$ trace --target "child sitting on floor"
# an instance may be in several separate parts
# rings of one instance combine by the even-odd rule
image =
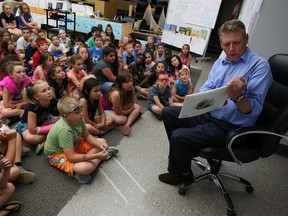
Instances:
[[[192,84],[190,80],[190,73],[189,69],[185,68],[184,68],[179,71],[179,79],[175,81],[173,88],[172,95],[173,100],[174,102],[183,103],[185,99],[186,95],[192,94]]]
[[[40,79],[45,79],[47,78],[48,70],[53,64],[54,62],[54,58],[52,54],[48,52],[46,53],[41,54],[39,61],[39,64],[35,69],[33,73],[32,80],[34,82]]]
[[[148,35],[147,38],[147,44],[145,44],[145,51],[148,50],[153,53],[156,49],[156,47],[154,43],[154,36]]]
[[[134,53],[133,44],[127,44],[125,47],[126,50],[123,53],[123,63],[124,69],[127,69],[129,65],[133,62],[135,62],[136,58],[136,56],[134,56]]]
[[[135,91],[133,85],[133,81],[132,76],[128,70],[118,74],[115,81],[111,87],[100,100],[104,109],[105,109],[105,113],[113,118],[115,125],[115,129],[116,129],[123,134],[127,136],[131,133],[131,126],[140,114],[141,110],[139,105],[135,103]]]
[[[149,100],[148,109],[158,116],[161,117],[162,111],[164,107],[169,106],[174,106],[174,104],[172,98],[172,93],[171,88],[169,85],[169,78],[167,73],[166,72],[157,74],[157,80],[156,84],[153,85],[149,93]],[[159,120],[161,119],[160,117]]]
[[[47,81],[50,87],[51,87],[52,95],[58,99],[59,99],[63,96],[69,94],[68,83],[68,78],[62,67],[58,65],[52,65],[48,70],[48,72]]]
[[[102,57],[103,51],[102,42],[103,40],[100,34],[96,35],[95,34],[94,40],[95,46],[91,47],[89,53],[90,51],[90,54],[94,67]]]
[[[93,64],[92,59],[90,55],[89,49],[85,46],[80,45],[75,53],[80,55],[83,61],[83,70],[88,74],[93,74],[94,70],[93,72]]]
[[[94,136],[98,135],[102,135],[112,128],[113,126],[113,121],[112,117],[108,116],[105,115],[103,107],[101,103],[100,104],[101,90],[100,85],[96,78],[88,78],[84,83],[83,88],[82,95],[80,100],[83,105],[83,117],[85,121],[87,129],[90,134]]]
[[[41,54],[49,52],[48,51],[48,45],[46,40],[41,38],[39,38],[36,40],[36,44],[38,48],[38,49],[34,54],[32,57],[32,67],[33,71],[39,64],[39,61]]]
[[[34,83],[29,83],[25,88],[23,93],[27,102],[29,102],[25,109],[25,111],[21,118],[21,120],[15,127],[18,133],[22,134],[23,139],[27,144],[34,145],[36,154],[40,154],[46,141],[46,137],[48,133],[53,125],[59,118],[54,116],[59,115],[57,109],[57,99],[53,97],[50,87],[46,81],[42,80],[39,80]]]
[[[24,27],[22,30],[22,35],[24,35],[17,40],[16,49],[18,52],[21,59],[25,59],[25,50],[29,44],[30,31],[28,28]]]
[[[70,176],[79,181],[79,183],[89,183],[91,179],[90,173],[94,171],[102,160],[108,159],[109,157],[118,153],[118,149],[114,147],[109,147],[105,139],[93,137],[87,130],[82,114],[82,104],[77,98],[66,96],[61,98],[57,106],[58,109],[61,115],[61,118],[53,127],[48,135],[44,150],[45,154],[48,158],[49,164],[65,172]]]
[[[60,42],[59,37],[57,35],[53,35],[51,38],[52,42],[48,49],[48,52],[52,53],[55,62],[62,62],[67,60],[66,51],[67,53],[65,46],[61,43]]]
[[[0,162],[1,166],[0,179],[0,214],[3,215],[7,215],[20,209],[22,204],[18,201],[14,200],[9,200],[13,195],[15,191],[15,187],[12,183],[8,181],[9,179],[10,172],[12,165],[11,161],[3,156],[1,152],[0,155]]]
[[[71,46],[71,41],[69,37],[67,37],[67,34],[65,30],[64,29],[60,29],[59,32],[59,37],[60,43],[64,45],[66,49],[66,53],[70,52]]]
[[[83,70],[83,61],[80,55],[78,54],[73,54],[70,59],[70,64],[72,68],[71,70],[67,72],[67,75],[69,79],[69,85],[68,83],[69,92],[71,92],[75,97],[80,98],[80,96],[82,92],[83,84],[84,82],[88,77],[87,73]]]
[[[0,83],[0,85],[3,89],[3,109],[2,111],[3,117],[7,118],[16,117],[19,121],[19,116],[24,113],[24,109],[27,103],[23,100],[22,91],[25,87],[31,80],[27,75],[26,77],[26,72],[24,66],[19,62],[12,62],[8,63],[8,68],[7,70],[9,75],[4,78]]]
[[[190,68],[191,60],[192,62],[192,57],[190,53],[190,45],[188,44],[184,44],[182,47],[182,49],[178,56],[180,57],[182,64],[188,66],[186,67]]]

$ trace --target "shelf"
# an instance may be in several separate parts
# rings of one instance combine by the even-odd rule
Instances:
[[[74,41],[76,34],[76,14],[75,12],[59,10],[51,9],[44,9],[46,12],[46,24],[47,36],[49,36],[49,31],[53,32],[58,31],[60,30],[58,29],[63,29],[68,33],[72,33],[73,35],[74,36],[71,35]],[[73,23],[73,25],[72,30],[68,30],[67,22],[68,23]],[[52,20],[56,22],[55,23],[54,25],[50,25],[48,20]],[[67,18],[68,15],[73,15],[68,17],[70,18]],[[61,24],[58,23],[61,22]]]

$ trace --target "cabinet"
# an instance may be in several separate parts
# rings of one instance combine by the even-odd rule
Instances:
[[[117,8],[117,3],[107,1],[93,0],[87,0],[83,3],[89,5],[91,5],[96,13],[98,9],[101,13],[101,14],[108,18],[114,18],[115,14],[116,16]]]
[[[106,27],[109,23],[112,27],[113,31],[116,40],[120,40],[124,37],[127,37],[130,32],[132,31],[132,27],[133,23],[131,22],[118,22],[114,20],[106,18],[94,18],[88,17],[76,16],[77,21],[76,30],[77,32],[86,33],[86,34],[90,32],[92,27],[97,25],[100,24],[103,26],[103,29],[106,29]],[[70,23],[69,22],[67,26],[68,30],[73,30],[71,29],[76,28]],[[72,15],[67,15],[69,16],[67,17],[72,19]]]
[[[72,40],[74,40],[76,35],[74,34],[76,34],[75,29],[76,31],[76,13],[74,12],[58,10],[50,9],[44,9],[46,12],[46,25],[47,35],[49,38],[49,32],[53,32],[57,31],[57,35],[59,30],[59,29],[63,29],[68,33],[73,33],[70,35]],[[69,25],[69,29],[68,27]]]

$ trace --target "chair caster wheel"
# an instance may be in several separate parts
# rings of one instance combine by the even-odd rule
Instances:
[[[246,186],[246,188],[245,188],[247,193],[253,193],[254,189],[252,186]]]
[[[235,210],[231,210],[227,209],[227,216],[236,216],[236,214]]]
[[[185,196],[187,192],[188,188],[186,188],[180,187],[178,191],[179,194]]]
[[[198,63],[198,60],[195,60],[196,63]]]

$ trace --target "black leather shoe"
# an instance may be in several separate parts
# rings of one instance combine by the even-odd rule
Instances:
[[[175,174],[165,173],[164,174],[160,174],[159,176],[159,180],[162,182],[166,183],[167,184],[173,185],[177,185],[181,183],[181,178],[179,174]]]

